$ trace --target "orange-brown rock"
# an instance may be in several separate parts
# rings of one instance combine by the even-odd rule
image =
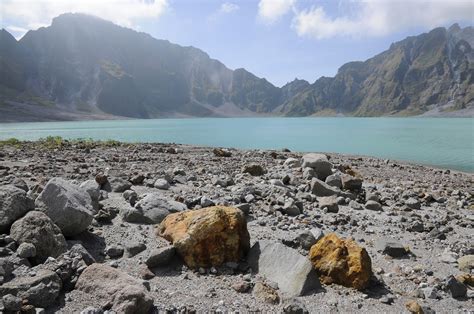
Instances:
[[[163,237],[172,243],[187,265],[191,268],[217,266],[226,262],[237,262],[248,252],[250,245],[250,239],[244,214],[238,209],[230,207],[216,206],[206,208],[197,210],[190,210],[168,215],[161,223],[158,228],[158,235]]]
[[[460,282],[468,286],[474,287],[474,275],[466,273],[459,274],[461,275],[456,276],[456,279]]]
[[[412,301],[408,301],[405,305],[407,309],[410,313],[417,314],[424,314],[424,312],[422,308],[415,300],[410,300]]]
[[[366,250],[358,245],[353,239],[342,239],[332,232],[320,239],[316,244],[312,246],[309,253],[309,257],[313,266],[320,277],[321,282],[328,284],[336,283],[348,287],[352,287],[360,290],[366,288],[372,275],[371,260]]]

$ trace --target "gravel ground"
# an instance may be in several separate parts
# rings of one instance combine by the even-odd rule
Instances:
[[[355,196],[363,209],[357,210],[350,206],[348,200],[339,200],[339,212],[333,213],[319,207],[317,198],[308,193],[310,180],[304,177],[304,171],[299,167],[291,168],[283,163],[289,158],[300,159],[304,154],[281,151],[241,150],[230,149],[231,157],[216,157],[212,148],[167,144],[74,143],[63,142],[59,144],[25,143],[14,146],[0,146],[0,186],[20,177],[27,183],[32,197],[51,177],[62,177],[78,184],[94,178],[97,173],[106,173],[108,177],[120,177],[131,181],[138,176],[144,176],[144,182],[130,187],[139,196],[149,192],[156,192],[171,200],[178,200],[198,209],[204,197],[216,204],[233,205],[247,201],[250,206],[247,221],[252,244],[259,240],[269,239],[291,245],[303,255],[308,255],[308,251],[298,246],[294,239],[304,231],[317,226],[326,233],[334,232],[343,237],[351,237],[368,250],[377,283],[362,291],[335,285],[323,285],[322,289],[298,298],[310,313],[408,313],[405,304],[412,299],[438,313],[474,313],[474,292],[470,287],[466,297],[455,299],[444,288],[443,284],[448,276],[462,274],[457,261],[459,257],[474,254],[474,195],[473,174],[446,170],[368,157],[328,154],[334,171],[349,172],[363,178],[363,188]],[[155,276],[148,280],[155,307],[159,310],[195,310],[200,313],[211,311],[280,313],[286,303],[295,300],[285,300],[275,305],[269,304],[249,293],[238,293],[231,286],[242,279],[254,282],[260,277],[242,270],[223,267],[198,271],[188,270],[178,258],[165,267],[153,269]],[[120,214],[107,223],[94,221],[88,232],[66,239],[70,241],[80,241],[98,262],[108,263],[137,278],[141,278],[145,268],[144,261],[150,250],[168,245],[167,241],[155,235],[155,226],[125,222]],[[77,290],[63,293],[47,312],[77,313],[90,306],[99,307],[104,306],[104,300],[96,299]],[[116,212],[132,206],[120,193],[111,192],[99,202],[104,212]],[[145,243],[146,250],[132,257],[111,258],[103,252],[109,247],[126,247],[132,243]],[[393,240],[409,248],[410,253],[401,258],[393,258],[383,254],[377,244],[385,240]],[[284,215],[284,204],[290,200],[302,203],[303,209],[298,216]],[[251,176],[241,170],[248,164],[257,164],[267,171],[261,176]],[[364,203],[368,198],[380,200],[382,211],[365,210]],[[159,178],[166,178],[172,183],[168,190],[157,189],[152,184]],[[435,288],[438,295],[436,299],[424,298],[422,288]],[[233,181],[233,185],[223,187],[215,182],[220,178]]]

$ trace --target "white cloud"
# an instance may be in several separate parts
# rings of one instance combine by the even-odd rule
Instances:
[[[366,0],[358,2],[349,2],[348,5],[355,5],[353,13],[335,17],[329,16],[322,6],[314,6],[296,13],[292,25],[299,36],[306,36],[321,39],[342,36],[362,37],[367,36],[381,36],[412,27],[421,27],[432,28],[456,21],[472,21],[474,9],[474,3],[470,0],[433,0],[429,1],[423,0],[400,1],[394,0]]]
[[[1,8],[3,16],[22,24],[22,26],[30,28],[36,28],[39,26],[48,25],[54,17],[67,12],[80,12],[98,16],[124,26],[132,26],[134,20],[148,18],[156,18],[163,14],[168,5],[167,0],[2,0]]]
[[[258,7],[258,16],[264,21],[268,23],[273,23],[286,14],[292,9],[296,1],[297,0],[260,0]]]
[[[227,3],[223,3],[220,8],[220,12],[225,13],[231,13],[235,11],[239,10],[240,7],[234,3],[226,2]]]

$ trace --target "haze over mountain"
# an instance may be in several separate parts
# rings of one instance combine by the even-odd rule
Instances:
[[[231,70],[217,60],[211,59],[205,52],[193,47],[184,47],[137,32],[98,18],[82,14],[64,14],[54,19],[51,26],[28,32],[19,42],[5,30],[0,31],[0,121],[52,120],[125,117],[137,118],[276,115],[290,116],[335,115],[375,116],[384,115],[410,115],[426,113],[451,114],[455,112],[462,114],[471,113],[474,106],[474,31],[472,27],[461,28],[455,24],[450,29],[437,28],[428,33],[414,36],[393,44],[389,49],[374,57],[363,62],[351,62],[342,66],[335,77],[321,77],[313,83],[297,79],[279,88],[243,69]]]

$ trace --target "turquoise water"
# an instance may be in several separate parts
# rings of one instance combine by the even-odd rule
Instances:
[[[76,138],[109,139],[131,142],[171,142],[188,144],[242,148],[278,149],[286,147],[294,151],[310,151],[333,152],[366,155],[407,161],[445,168],[474,172],[474,119],[467,118],[293,118],[205,118],[199,119],[118,120],[106,121],[56,122],[0,124],[0,140],[13,137],[24,140],[33,140],[52,135],[72,139]]]

